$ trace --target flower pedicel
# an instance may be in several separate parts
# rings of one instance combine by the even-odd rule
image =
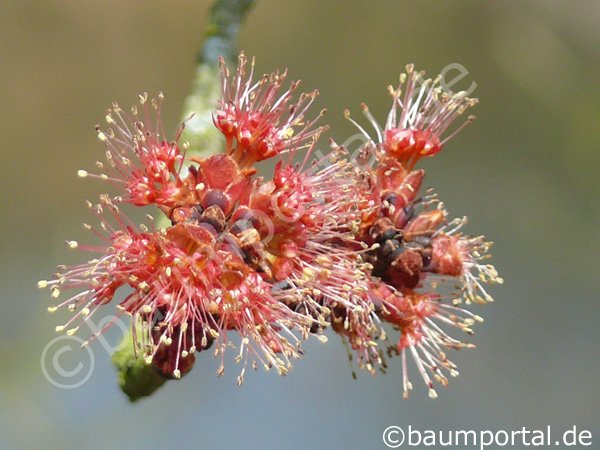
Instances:
[[[75,315],[57,330],[73,334],[102,307],[110,303],[119,287],[130,292],[118,306],[112,323],[125,314],[131,316],[136,351],[166,377],[179,378],[193,367],[196,353],[211,348],[222,360],[217,374],[223,374],[225,349],[232,348],[243,367],[237,381],[241,385],[247,366],[273,368],[284,376],[303,352],[300,342],[313,334],[326,341],[323,330],[330,325],[356,350],[360,367],[375,372],[375,366],[384,364],[385,322],[401,332],[398,343],[387,346],[387,354],[401,354],[405,395],[411,387],[407,373],[406,354],[410,352],[432,396],[436,396],[430,376],[447,385],[445,373],[456,374],[454,365],[445,357],[445,349],[472,346],[447,335],[437,323],[448,324],[469,332],[479,317],[457,306],[462,297],[467,303],[491,300],[481,284],[501,281],[492,266],[481,263],[490,245],[482,237],[463,236],[458,230],[466,220],[449,220],[441,202],[432,194],[418,195],[425,172],[412,169],[419,158],[436,154],[449,139],[441,137],[451,123],[474,102],[462,94],[445,95],[433,80],[422,81],[421,75],[408,66],[406,91],[390,89],[394,103],[383,130],[363,107],[376,132],[376,140],[369,137],[358,161],[350,161],[344,148],[335,146],[329,154],[317,160],[313,157],[316,142],[326,127],[316,127],[317,118],[305,118],[318,91],[294,97],[298,81],[282,92],[286,74],[272,73],[253,83],[253,67],[242,54],[233,77],[222,63],[222,99],[214,115],[214,124],[226,138],[224,153],[202,158],[188,156],[188,144],[179,142],[184,123],[172,141],[166,140],[160,116],[162,95],[156,100],[140,96],[140,105],[127,114],[116,103],[107,113],[108,130],[97,130],[107,149],[105,163],[98,163],[99,174],[80,171],[78,175],[104,179],[121,191],[118,196],[101,195],[98,205],[87,204],[99,220],[100,228],[84,225],[104,241],[103,247],[83,246],[71,240],[67,244],[94,253],[98,256],[78,266],[60,266],[52,280],[39,282],[39,287],[49,287],[54,299],[64,291],[74,292],[69,298],[49,308],[51,312],[66,306]],[[153,204],[168,218],[168,227],[155,226],[152,216],[148,225],[135,225],[120,209],[126,202],[139,207]],[[278,159],[272,178],[259,177],[254,163],[271,158]],[[443,285],[459,281],[459,293],[455,297]]]

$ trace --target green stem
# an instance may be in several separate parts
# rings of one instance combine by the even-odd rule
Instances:
[[[212,8],[207,26],[204,45],[199,55],[198,60],[198,65],[210,65],[218,67],[218,60],[219,56],[223,56],[228,64],[235,64],[239,53],[237,39],[240,26],[246,15],[256,1],[254,0],[218,0]]]
[[[146,396],[149,396],[168,380],[154,365],[146,363],[143,357],[136,358],[134,354],[134,346],[135,344],[131,329],[128,334],[124,336],[121,345],[121,349],[115,352],[112,357],[112,361],[118,370],[119,384],[122,390],[128,397],[132,403]],[[140,326],[137,326],[138,339],[144,332]],[[149,335],[145,337],[149,340]]]

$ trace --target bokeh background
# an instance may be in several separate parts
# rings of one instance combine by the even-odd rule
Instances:
[[[308,342],[306,355],[286,378],[261,371],[249,374],[242,389],[234,385],[238,368],[230,366],[223,378],[215,378],[218,363],[208,354],[200,355],[193,371],[180,382],[170,382],[152,397],[131,405],[116,385],[116,373],[101,342],[90,346],[95,363],[90,379],[80,388],[64,390],[49,384],[39,364],[43,349],[56,335],[53,328],[69,317],[65,311],[49,315],[45,309],[52,303],[47,290],[38,291],[37,280],[49,277],[58,263],[76,263],[86,257],[65,247],[64,239],[90,240],[80,223],[94,220],[83,204],[106,188],[97,181],[77,179],[76,171],[104,157],[93,128],[113,100],[132,105],[140,92],[165,92],[164,122],[174,132],[193,74],[195,55],[201,44],[209,2],[186,0],[176,2],[47,0],[0,1],[0,190],[0,256],[0,447],[4,449],[39,448],[290,448],[383,448],[382,431],[390,425],[436,430],[514,430],[552,427],[557,434],[575,426],[593,432],[593,448],[600,448],[599,332],[600,203],[598,174],[600,167],[600,2],[554,0],[425,2],[385,1],[260,0],[241,31],[240,46],[256,58],[258,73],[288,67],[292,78],[302,78],[305,90],[320,89],[317,109],[327,106],[332,137],[341,142],[356,131],[342,118],[345,107],[359,114],[362,101],[382,120],[391,103],[385,91],[409,61],[433,75],[453,62],[468,69],[464,87],[476,82],[477,120],[450,142],[438,156],[421,164],[427,171],[426,186],[435,186],[453,216],[469,215],[466,233],[484,234],[494,242],[493,261],[506,283],[491,290],[497,302],[472,308],[487,321],[475,328],[476,349],[450,354],[462,373],[432,401],[413,370],[414,391],[408,400],[402,400],[400,360],[391,360],[387,376],[362,373],[353,381],[344,347],[334,335],[328,344]],[[63,357],[74,366],[89,363],[89,352],[77,351]],[[119,329],[110,331],[106,342],[117,345]]]

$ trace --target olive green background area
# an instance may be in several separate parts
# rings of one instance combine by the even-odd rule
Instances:
[[[446,145],[441,154],[419,165],[427,170],[425,185],[434,187],[453,216],[469,215],[468,234],[484,234],[493,242],[493,261],[506,283],[491,290],[496,303],[471,308],[486,320],[475,328],[476,349],[448,353],[462,373],[432,401],[412,365],[411,376],[415,389],[408,400],[402,400],[400,359],[390,360],[387,375],[359,373],[353,381],[344,347],[334,334],[328,343],[308,342],[306,355],[286,378],[262,371],[249,373],[240,389],[234,383],[240,369],[230,360],[224,378],[214,376],[219,363],[208,353],[198,355],[195,369],[181,381],[167,383],[152,397],[131,405],[118,389],[116,373],[101,342],[90,345],[96,365],[84,386],[65,391],[48,383],[39,364],[43,349],[56,335],[53,328],[69,318],[67,310],[48,315],[49,292],[37,290],[37,280],[49,277],[59,263],[75,264],[88,256],[64,246],[64,239],[96,242],[80,225],[95,220],[83,203],[108,189],[100,181],[77,179],[77,169],[92,169],[104,151],[93,130],[113,100],[125,107],[135,103],[140,92],[165,93],[163,120],[174,133],[190,82],[209,3],[188,0],[175,2],[120,1],[32,0],[0,3],[0,124],[1,254],[0,289],[0,448],[165,448],[383,448],[382,433],[390,425],[433,430],[534,430],[551,426],[556,435],[573,426],[593,432],[593,449],[600,445],[598,421],[599,328],[600,204],[598,173],[600,166],[599,2],[523,1],[456,2],[263,0],[252,11],[240,37],[241,48],[257,58],[257,73],[289,67],[290,79],[301,78],[304,90],[321,90],[314,111],[328,107],[329,136],[340,142],[357,132],[342,116],[347,107],[358,120],[363,101],[382,123],[391,103],[386,91],[409,61],[432,76],[449,64],[460,63],[469,73],[456,87],[476,82],[477,120]],[[86,351],[64,355],[64,364],[88,363]],[[120,333],[117,328],[107,333],[107,342],[116,346]]]

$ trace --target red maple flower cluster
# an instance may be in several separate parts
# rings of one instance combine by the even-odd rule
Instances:
[[[455,366],[445,357],[445,349],[472,345],[450,337],[439,325],[450,325],[468,332],[479,317],[457,306],[463,298],[467,303],[491,300],[482,285],[501,281],[493,267],[482,263],[490,244],[481,237],[463,236],[458,230],[466,220],[449,220],[442,204],[433,193],[419,194],[425,171],[412,169],[419,158],[439,152],[447,139],[441,134],[474,101],[461,94],[448,94],[409,65],[398,89],[390,89],[394,102],[383,130],[363,107],[377,134],[374,140],[359,126],[367,139],[358,159],[349,158],[347,150],[334,144],[326,156],[314,159],[316,141],[325,129],[305,116],[318,91],[294,97],[297,81],[282,93],[286,73],[273,73],[253,82],[253,67],[242,54],[233,77],[222,64],[222,99],[212,119],[225,138],[225,152],[204,158],[188,156],[188,143],[179,143],[184,123],[172,141],[166,140],[160,116],[162,95],[156,100],[140,96],[140,105],[127,114],[116,103],[107,113],[108,129],[97,133],[106,146],[107,163],[98,163],[100,174],[78,173],[106,180],[121,191],[118,196],[101,195],[99,205],[87,204],[100,220],[101,230],[85,225],[105,241],[105,246],[91,248],[68,240],[68,245],[98,253],[98,257],[78,266],[62,267],[52,280],[39,282],[40,287],[49,287],[55,299],[64,290],[74,289],[78,292],[49,310],[67,307],[76,314],[56,331],[75,332],[122,288],[129,293],[119,304],[113,322],[125,314],[131,316],[135,342],[145,360],[167,376],[178,378],[194,366],[195,353],[212,347],[222,362],[217,374],[223,374],[226,349],[232,349],[243,367],[237,381],[241,384],[249,362],[255,370],[259,364],[285,375],[303,352],[300,343],[313,334],[326,341],[324,330],[329,326],[346,340],[357,354],[359,366],[375,373],[375,366],[385,365],[385,353],[402,355],[404,394],[410,389],[405,355],[410,352],[432,396],[436,396],[430,376],[447,385],[446,373],[456,375]],[[119,208],[124,202],[138,206],[155,205],[168,219],[165,224],[135,225]],[[278,160],[271,178],[259,177],[254,164],[271,157]],[[400,332],[398,343],[382,346],[388,339],[383,327],[387,323]],[[460,285],[458,294],[442,287],[449,282]],[[400,92],[408,76],[405,93]]]

